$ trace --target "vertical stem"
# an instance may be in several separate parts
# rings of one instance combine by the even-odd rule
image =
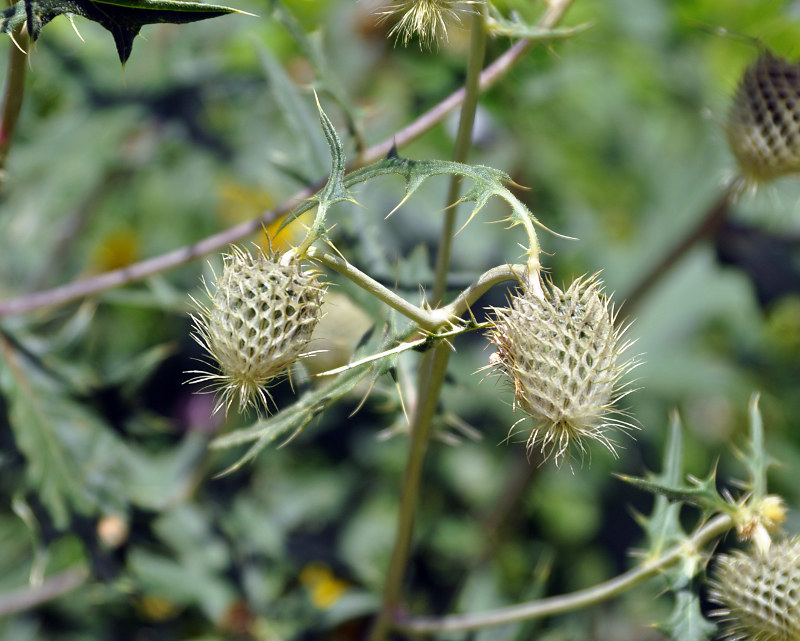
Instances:
[[[5,180],[5,169],[13,135],[21,109],[24,93],[24,89],[27,61],[27,54],[23,51],[28,45],[27,27],[23,24],[11,34],[13,40],[9,45],[10,49],[7,67],[7,73],[3,89],[2,102],[0,109],[0,191]]]
[[[420,491],[422,470],[442,385],[444,381],[450,353],[448,344],[440,344],[425,354],[420,362],[417,403],[412,419],[410,447],[403,480],[394,547],[385,585],[382,606],[371,634],[372,641],[384,641],[400,606],[401,594],[413,536],[414,519]],[[485,14],[486,6],[482,5],[473,15],[471,27],[471,42],[466,81],[466,94],[461,113],[453,158],[462,162],[468,154],[480,88],[479,83],[485,52],[486,39]],[[446,211],[437,259],[432,300],[439,306],[444,296],[449,269],[452,237],[454,233],[456,212],[454,207]],[[446,203],[451,205],[458,197],[460,181],[452,177]]]
[[[486,42],[485,13],[486,9],[485,3],[472,17],[470,54],[465,85],[466,94],[461,110],[458,130],[455,142],[453,159],[458,162],[465,162],[472,142],[472,133],[480,90],[479,86],[480,76],[485,56]],[[450,262],[452,242],[455,230],[457,207],[448,208],[445,213],[435,271],[435,281],[432,302],[437,305],[441,304],[445,291]],[[446,200],[448,207],[456,202],[459,196],[461,178],[452,175]]]

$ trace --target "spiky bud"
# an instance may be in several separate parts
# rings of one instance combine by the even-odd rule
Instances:
[[[197,303],[199,313],[192,316],[195,330],[192,336],[204,348],[218,372],[192,371],[199,375],[188,382],[207,384],[204,390],[215,391],[219,396],[215,409],[229,409],[238,394],[240,412],[251,405],[259,409],[267,407],[269,396],[267,388],[297,360],[307,355],[303,353],[320,318],[323,290],[315,272],[304,271],[295,256],[282,262],[259,251],[254,255],[242,248],[233,248],[231,253],[223,257],[223,271],[216,281],[213,293],[206,287],[210,300],[208,305]]]
[[[630,391],[620,385],[620,379],[637,365],[635,359],[624,359],[623,354],[633,342],[623,339],[628,327],[616,328],[614,309],[603,295],[603,283],[594,277],[576,279],[565,292],[552,284],[544,292],[539,288],[525,287],[511,299],[509,307],[495,309],[489,337],[497,351],[490,359],[490,365],[509,378],[514,390],[515,407],[524,411],[532,424],[527,443],[529,453],[538,447],[545,460],[552,456],[558,465],[567,455],[572,443],[584,454],[586,439],[596,440],[615,454],[615,444],[608,432],[615,429],[626,431],[633,428],[622,413],[614,409],[614,403]]]
[[[746,177],[756,182],[769,180],[784,175],[800,171],[800,64],[787,61],[766,53],[746,70],[737,88],[725,128],[731,149]]]
[[[731,641],[797,641],[800,637],[800,541],[796,539],[773,542],[765,551],[753,546],[748,552],[740,551],[719,555],[710,583],[709,600],[723,607],[711,613],[725,622],[725,638]]]
[[[461,15],[472,10],[467,8],[469,4],[474,4],[475,0],[394,0],[379,12],[384,18],[401,16],[390,32],[390,36],[395,36],[397,40],[401,40],[405,47],[409,41],[415,34],[419,39],[421,49],[425,45],[429,46],[438,41],[447,38],[447,27],[449,22],[460,22]]]

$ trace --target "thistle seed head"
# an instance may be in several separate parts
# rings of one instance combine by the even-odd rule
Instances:
[[[551,455],[558,464],[567,457],[571,444],[584,454],[586,439],[596,440],[615,454],[615,444],[609,434],[613,429],[627,431],[634,428],[620,411],[614,410],[614,403],[632,390],[620,386],[620,379],[637,365],[636,359],[624,359],[623,354],[633,342],[623,339],[628,327],[616,328],[614,309],[604,296],[602,281],[591,278],[577,278],[565,292],[552,284],[545,293],[526,286],[511,299],[509,308],[494,308],[494,319],[488,336],[498,352],[490,357],[490,366],[509,378],[514,390],[515,407],[523,410],[532,424],[527,443],[529,453],[538,448],[546,461]]]
[[[725,127],[730,147],[746,177],[756,182],[765,181],[784,175],[800,171],[800,63],[791,63],[767,53],[763,55],[746,70],[735,93],[734,100]]]
[[[234,248],[231,253],[223,257],[223,271],[216,281],[213,293],[206,287],[210,302],[206,305],[196,302],[199,312],[192,316],[195,332],[191,335],[207,353],[216,371],[191,371],[199,375],[188,382],[206,384],[205,390],[219,393],[215,411],[225,406],[226,413],[238,395],[238,408],[241,412],[251,405],[257,409],[266,408],[269,400],[268,386],[298,359],[308,355],[303,353],[321,316],[323,290],[315,272],[304,271],[296,257],[279,263],[274,256],[267,256],[260,251],[254,255],[241,248]]]
[[[401,16],[391,30],[389,35],[401,41],[405,47],[414,35],[418,36],[420,43],[420,47],[429,46],[442,39],[447,40],[447,27],[449,22],[460,23],[462,14],[471,13],[467,5],[474,4],[476,0],[394,0],[379,13],[385,18],[396,16]]]
[[[726,623],[725,638],[729,641],[797,641],[800,637],[800,539],[773,542],[765,551],[753,546],[749,552],[738,551],[719,555],[710,583],[709,600],[722,607],[712,613]]]

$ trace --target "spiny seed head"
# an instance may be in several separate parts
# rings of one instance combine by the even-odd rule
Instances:
[[[228,410],[238,394],[240,413],[251,405],[259,409],[267,407],[269,396],[266,388],[293,363],[307,354],[303,353],[320,318],[323,290],[315,272],[303,271],[299,261],[294,257],[282,262],[259,251],[254,255],[241,248],[234,248],[230,254],[223,256],[223,271],[216,281],[213,293],[206,287],[210,302],[207,306],[197,302],[198,314],[192,316],[195,331],[192,336],[210,356],[218,372],[191,371],[197,375],[189,383],[206,383],[206,389],[220,394],[214,411],[224,407]]]
[[[614,429],[627,431],[635,427],[624,420],[624,414],[613,409],[614,403],[629,392],[619,385],[620,379],[637,365],[635,359],[624,359],[623,354],[633,342],[623,339],[628,327],[616,328],[614,309],[604,296],[602,282],[594,277],[576,279],[565,292],[552,284],[543,294],[541,288],[525,287],[511,299],[509,308],[494,308],[494,319],[488,336],[497,351],[490,359],[490,365],[510,379],[514,391],[515,405],[525,412],[532,423],[532,429],[527,441],[529,453],[538,448],[546,461],[551,455],[558,465],[567,455],[572,443],[584,454],[584,439],[597,440],[615,454],[615,445],[608,432]]]
[[[390,32],[389,36],[394,36],[406,46],[411,38],[416,34],[420,42],[420,49],[424,45],[429,46],[441,39],[447,40],[447,30],[448,22],[460,22],[462,14],[470,12],[468,5],[474,4],[476,0],[395,0],[379,12],[384,18],[401,16]]]
[[[800,63],[793,63],[766,53],[746,70],[736,91],[725,129],[732,150],[745,177],[756,182],[766,181],[783,175],[800,172]]]
[[[722,607],[711,613],[727,623],[724,638],[730,641],[797,641],[800,637],[800,539],[775,541],[765,550],[760,550],[754,546],[749,552],[738,551],[718,556],[710,584],[709,600]]]

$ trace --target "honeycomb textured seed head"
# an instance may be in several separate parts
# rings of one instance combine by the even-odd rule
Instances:
[[[232,253],[223,257],[223,270],[216,282],[214,292],[208,291],[210,301],[208,305],[198,304],[199,313],[193,316],[195,331],[193,337],[210,356],[218,372],[193,371],[198,374],[191,383],[205,383],[206,389],[220,393],[215,411],[223,407],[229,409],[238,394],[240,412],[250,406],[266,409],[269,396],[267,387],[292,364],[307,354],[303,353],[321,316],[323,290],[315,272],[305,271],[294,257],[284,264],[259,252],[254,255],[240,248],[234,248]]]
[[[511,299],[509,307],[495,309],[489,337],[496,350],[489,363],[509,379],[514,390],[515,406],[525,412],[532,425],[527,444],[529,453],[538,448],[545,460],[553,456],[557,464],[567,457],[571,445],[575,445],[581,454],[585,452],[584,440],[596,440],[615,454],[615,444],[609,433],[614,430],[628,431],[634,427],[612,406],[629,391],[619,381],[637,365],[635,359],[626,359],[623,354],[633,342],[623,339],[628,327],[616,328],[614,310],[604,296],[602,282],[592,277],[576,279],[565,292],[552,284],[546,293],[526,287]]]
[[[746,70],[736,92],[726,125],[726,133],[732,150],[744,175],[757,183],[800,171],[800,63],[792,63],[767,53],[761,57]]]
[[[773,542],[766,551],[759,551],[755,546],[747,553],[741,551],[719,555],[710,584],[709,600],[722,607],[712,613],[726,624],[724,638],[730,641],[797,641],[800,637],[800,539]]]

